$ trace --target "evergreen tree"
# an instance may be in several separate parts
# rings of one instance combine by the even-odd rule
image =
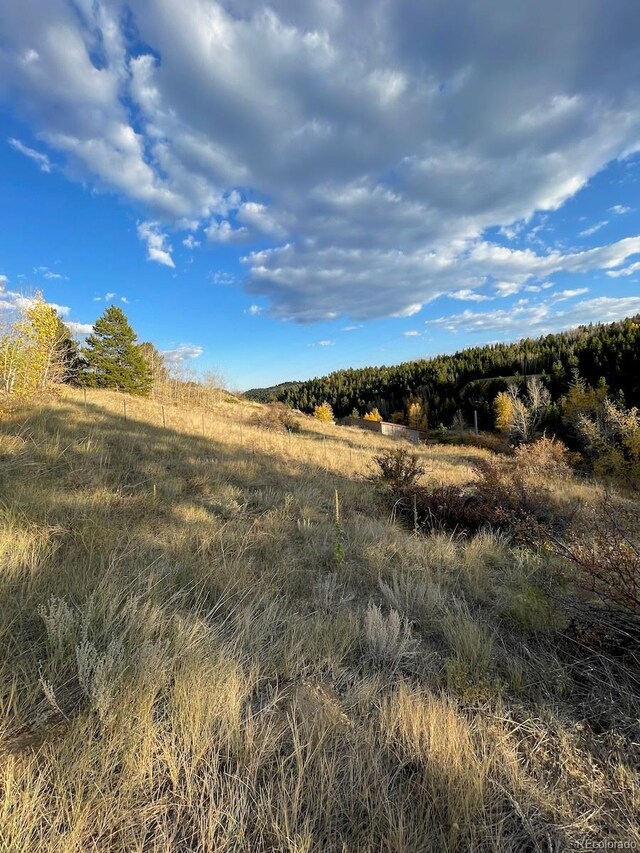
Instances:
[[[151,374],[143,354],[136,344],[136,334],[130,325],[124,313],[119,307],[112,305],[106,309],[104,313],[95,323],[93,333],[87,337],[83,355],[86,361],[86,368],[83,373],[83,383],[89,386],[114,389],[132,394],[148,395],[151,389]]]

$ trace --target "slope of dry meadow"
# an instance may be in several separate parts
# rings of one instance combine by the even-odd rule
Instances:
[[[394,520],[388,500],[368,477],[373,454],[394,445],[382,436],[302,419],[300,434],[267,433],[252,423],[259,406],[224,395],[209,411],[165,408],[156,403],[103,392],[69,392],[40,406],[4,415],[0,427],[1,478],[0,667],[0,850],[10,851],[296,851],[561,851],[604,840],[640,844],[637,699],[617,662],[573,647],[562,639],[566,618],[541,592],[549,565],[542,557],[489,530],[472,537],[414,534]],[[429,480],[464,484],[485,450],[438,446],[420,449]],[[592,487],[575,483],[562,486],[580,497]],[[340,528],[335,523],[335,490],[339,496]]]

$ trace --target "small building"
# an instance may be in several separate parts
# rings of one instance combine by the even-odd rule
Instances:
[[[336,420],[339,425],[353,426],[370,431],[381,433],[392,438],[405,440],[418,445],[422,441],[426,441],[428,436],[427,431],[421,430],[413,429],[401,424],[382,421],[382,422],[349,416]]]

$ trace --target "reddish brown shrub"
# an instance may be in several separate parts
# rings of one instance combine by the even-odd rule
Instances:
[[[399,479],[394,493],[398,500],[397,507],[414,527],[472,532],[487,524],[506,528],[538,523],[562,522],[562,515],[553,494],[552,483],[569,476],[570,471],[567,461],[567,449],[559,442],[544,438],[531,444],[518,447],[512,457],[498,456],[479,463],[474,470],[476,480],[467,487],[443,486],[428,490],[408,483],[405,487]]]
[[[383,482],[391,491],[393,495],[399,496],[408,489],[412,489],[421,477],[425,474],[425,470],[416,454],[402,447],[393,450],[389,450],[372,458],[378,469],[373,477]]]
[[[589,508],[572,526],[561,533],[540,525],[532,529],[533,540],[551,553],[568,561],[575,569],[572,578],[577,585],[597,598],[604,606],[622,608],[640,616],[640,545],[632,535],[635,519],[630,513],[614,505],[611,495],[607,494],[595,505]]]

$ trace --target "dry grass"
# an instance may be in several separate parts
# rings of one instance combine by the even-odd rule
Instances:
[[[372,456],[394,445],[379,435],[302,419],[300,434],[266,432],[254,423],[258,406],[226,396],[206,413],[166,406],[142,400],[123,397],[103,392],[68,393],[45,407],[11,413],[1,422],[0,586],[0,849],[10,851],[305,851],[359,851],[564,850],[583,839],[639,842],[638,704],[631,677],[603,658],[581,659],[558,636],[564,619],[542,595],[546,569],[540,557],[488,532],[467,539],[439,534],[420,538],[392,523],[384,498],[369,480]],[[427,482],[466,483],[485,450],[438,446],[418,450]],[[335,489],[339,492],[343,553],[337,562],[334,511]],[[571,483],[566,488],[576,496],[590,487]]]

